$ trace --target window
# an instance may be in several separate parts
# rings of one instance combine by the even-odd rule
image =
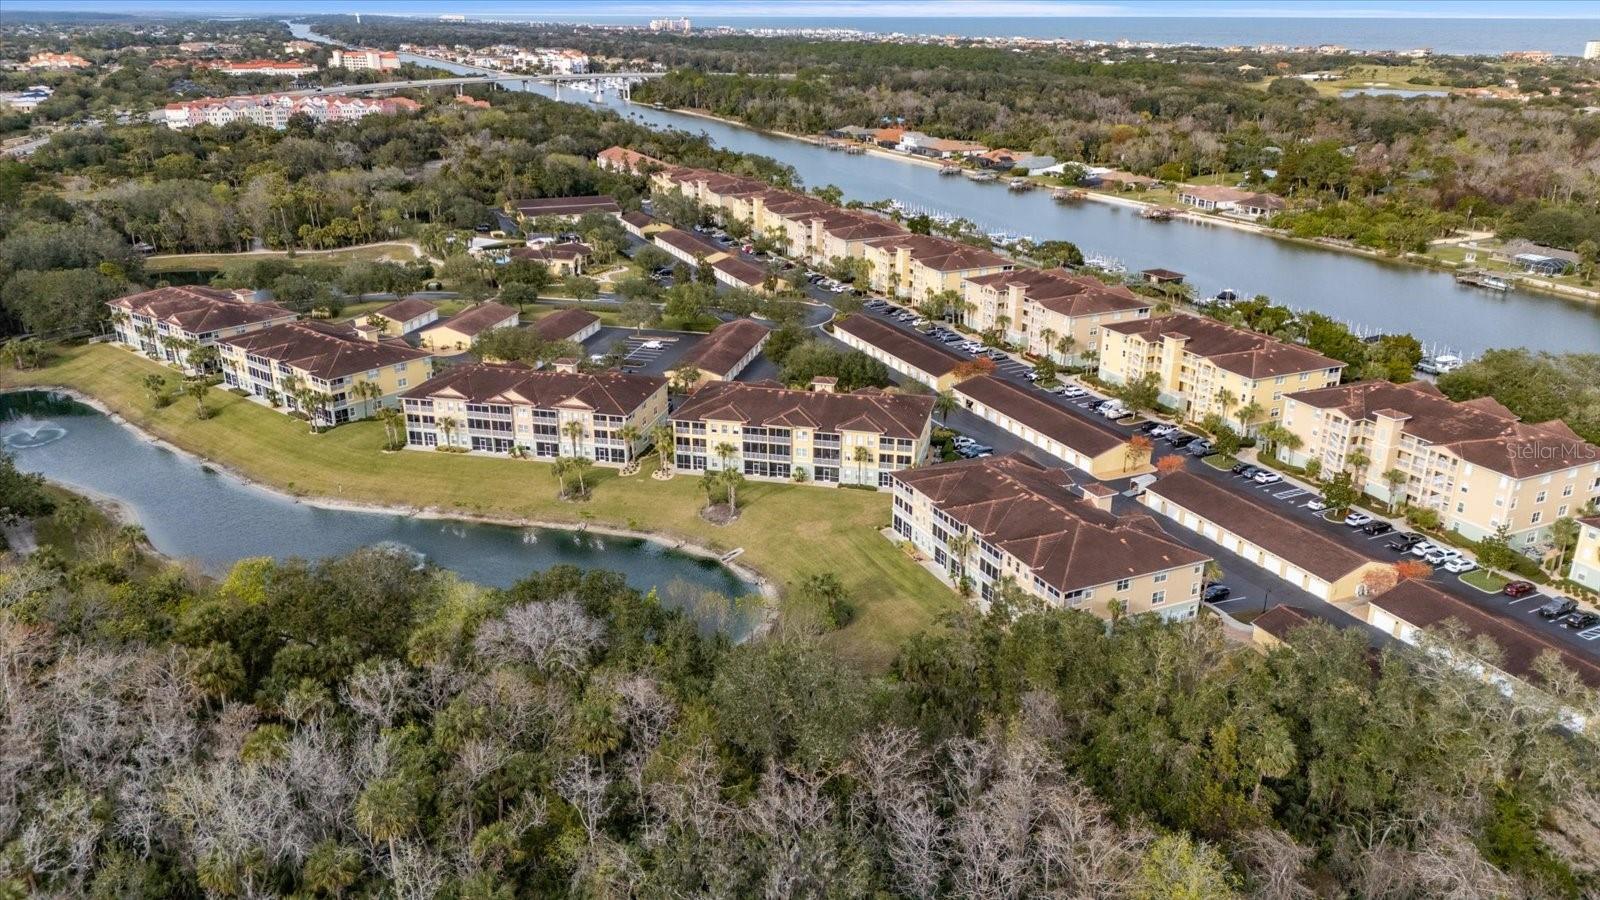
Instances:
[[[1116,584],[1116,590],[1121,591],[1127,591],[1131,586],[1131,579],[1121,579]]]
[[[1546,500],[1547,492],[1541,491],[1536,494],[1535,501],[1537,503],[1542,503]]]
[[[1164,603],[1165,595],[1165,591],[1154,591],[1151,596],[1151,605],[1159,605]]]
[[[1168,573],[1163,572],[1154,576],[1153,582],[1158,584],[1165,583],[1168,579]]]
[[[1542,517],[1542,512],[1534,512],[1530,518],[1530,524],[1537,524],[1541,521]]]

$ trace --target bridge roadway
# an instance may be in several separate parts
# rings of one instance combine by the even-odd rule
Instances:
[[[629,81],[638,81],[661,77],[665,73],[651,72],[604,72],[606,73],[547,75],[523,75],[506,73],[346,85],[332,86],[277,92],[273,92],[291,97],[339,94],[372,93],[416,88],[447,87],[473,84],[538,82],[556,84],[617,79]]]

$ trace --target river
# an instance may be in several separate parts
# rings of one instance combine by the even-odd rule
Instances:
[[[503,588],[532,573],[560,563],[619,572],[638,590],[659,589],[664,602],[687,607],[698,605],[707,591],[734,599],[757,591],[722,565],[642,539],[547,528],[524,528],[314,506],[242,481],[154,443],[86,405],[57,394],[31,391],[0,394],[0,443],[20,467],[87,494],[118,501],[134,515],[156,549],[168,557],[193,561],[210,574],[220,574],[240,558],[259,557],[318,559],[373,545],[401,546],[476,583]],[[694,610],[703,624],[715,624],[737,637],[750,633],[754,615],[738,609]]]
[[[847,197],[867,201],[892,198],[910,207],[968,218],[984,229],[1073,241],[1086,251],[1117,259],[1131,270],[1160,267],[1182,271],[1202,295],[1229,288],[1243,295],[1264,294],[1293,308],[1319,310],[1363,332],[1410,332],[1431,351],[1472,355],[1493,347],[1524,346],[1535,350],[1600,352],[1600,305],[1524,291],[1498,293],[1457,285],[1448,273],[1290,242],[1223,226],[1182,222],[1160,223],[1142,219],[1131,209],[1095,202],[1066,205],[1052,201],[1047,190],[1015,194],[1001,186],[942,176],[933,168],[873,155],[850,156],[805,142],[722,122],[636,104],[606,94],[604,105],[631,119],[656,128],[675,128],[704,134],[724,149],[766,155],[792,166],[808,185],[836,184]],[[465,74],[486,71],[402,53],[403,60]],[[591,105],[592,93],[563,88],[560,99]],[[326,41],[303,24],[293,24],[296,37]],[[535,84],[529,90],[554,97],[554,89]]]

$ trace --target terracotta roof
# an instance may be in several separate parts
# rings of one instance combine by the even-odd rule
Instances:
[[[1066,592],[1186,566],[1200,565],[1210,558],[1177,542],[1165,533],[1150,515],[1142,513],[1120,516],[1098,509],[1066,488],[1066,474],[1015,454],[894,472],[894,478],[928,497],[938,509],[970,528],[989,543],[1018,558],[1046,582]]]
[[[359,336],[352,327],[310,321],[302,321],[273,326],[236,337],[219,339],[219,343],[237,348],[247,353],[290,365],[316,377],[330,380],[394,364],[429,358],[429,353],[411,347],[399,339],[372,341]]]
[[[1292,632],[1304,626],[1319,622],[1336,627],[1341,627],[1338,622],[1304,609],[1283,604],[1277,604],[1251,621],[1252,625],[1286,642]]]
[[[760,286],[766,279],[767,271],[759,266],[730,255],[711,264],[712,268],[725,273],[739,282],[748,286]]]
[[[448,319],[429,326],[426,331],[446,328],[466,336],[473,337],[519,315],[516,310],[493,301],[488,301],[472,306]]]
[[[1244,498],[1241,493],[1221,487],[1207,479],[1185,472],[1176,472],[1160,478],[1147,488],[1148,493],[1159,496],[1326,581],[1335,581],[1374,561],[1328,536],[1320,529]]]
[[[1590,516],[1588,517],[1582,517],[1577,520],[1583,525],[1595,528],[1600,529],[1600,516]]]
[[[272,303],[242,301],[230,291],[201,286],[175,286],[159,288],[110,300],[110,306],[172,325],[192,334],[204,334],[221,329],[232,328],[296,316],[295,312]]]
[[[404,298],[373,311],[375,314],[401,324],[438,310],[434,304],[419,298]]]
[[[844,210],[834,210],[819,216],[824,232],[837,239],[849,241],[853,240],[868,241],[907,234],[904,228],[895,222],[873,215]]]
[[[655,233],[652,239],[673,247],[694,257],[707,257],[718,253],[726,254],[726,250],[685,231],[675,228],[669,228]]]
[[[905,233],[889,237],[868,241],[870,245],[890,251],[906,250],[912,259],[925,266],[940,271],[956,271],[980,268],[1003,267],[1010,268],[1015,266],[1014,260],[987,250],[944,238],[927,235]]]
[[[1416,627],[1424,629],[1440,625],[1450,618],[1459,621],[1471,636],[1487,636],[1499,647],[1502,657],[1493,665],[1510,675],[1537,681],[1534,662],[1544,652],[1555,652],[1565,666],[1591,687],[1600,688],[1600,664],[1578,654],[1548,635],[1549,625],[1491,613],[1470,602],[1457,598],[1421,581],[1408,580],[1379,595],[1368,598],[1369,603]]]
[[[635,227],[642,229],[650,226],[656,224],[656,219],[647,213],[640,211],[632,211],[622,215],[622,221]]]
[[[606,195],[588,195],[590,196],[562,197],[516,200],[512,202],[513,206],[520,215],[531,218],[543,215],[572,216],[591,212],[620,213],[621,208],[613,197]]]
[[[1284,342],[1263,334],[1230,326],[1211,319],[1183,314],[1106,324],[1105,329],[1127,335],[1136,335],[1158,345],[1166,334],[1188,337],[1186,350],[1207,359],[1220,368],[1254,379],[1315,370],[1343,368],[1345,364],[1308,348]]]
[[[1364,421],[1379,415],[1405,419],[1402,430],[1432,445],[1448,448],[1467,461],[1513,477],[1523,478],[1600,461],[1600,448],[1585,442],[1561,420],[1533,425],[1521,423],[1505,406],[1487,397],[1460,403],[1448,399],[1432,383],[1418,380],[1399,385],[1384,381],[1370,381],[1297,392],[1286,395],[1297,402],[1325,410],[1336,410],[1354,421]]]
[[[1090,276],[1073,274],[1057,269],[1018,268],[1009,271],[986,274],[966,279],[969,283],[1003,292],[1012,285],[1020,286],[1024,297],[1058,314],[1070,317],[1152,308],[1154,300],[1136,294],[1123,285],[1112,286]]]
[[[619,146],[614,146],[601,151],[597,155],[597,161],[603,161],[637,173],[642,167],[649,166],[665,167],[667,164],[662,161],[630,149]]]
[[[712,381],[702,386],[671,415],[674,420],[692,421],[711,419],[742,422],[749,425],[803,428],[835,433],[846,430],[879,434],[887,437],[914,439],[921,437],[931,417],[934,398],[930,395],[889,394],[878,391],[847,393],[814,392],[787,388],[774,382]]]
[[[479,403],[526,405],[548,409],[560,406],[588,409],[600,414],[626,416],[666,384],[664,378],[615,372],[586,373],[537,370],[520,363],[474,363],[450,367],[422,384],[405,392],[404,397],[414,399],[445,397]]]
[[[864,314],[856,314],[834,322],[834,331],[842,331],[936,378],[951,372],[966,359],[939,345],[935,345],[901,329],[893,327]]]
[[[1075,415],[1027,390],[1001,379],[987,375],[980,375],[961,382],[954,387],[955,393],[980,402],[1079,453],[1092,458],[1127,444],[1127,440],[1115,432]]]
[[[750,319],[740,318],[721,324],[692,348],[674,365],[674,369],[695,367],[721,375],[727,376],[736,364],[768,337],[770,329]]]
[[[538,320],[532,328],[546,341],[559,341],[572,339],[575,335],[599,321],[599,317],[591,312],[579,309],[563,309]]]

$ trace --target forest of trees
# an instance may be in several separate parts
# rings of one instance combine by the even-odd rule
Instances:
[[[612,574],[556,567],[503,590],[479,589],[395,551],[371,549],[317,563],[244,560],[215,583],[145,557],[137,530],[79,529],[77,546],[47,549],[0,571],[0,888],[9,896],[165,897],[870,896],[1225,898],[1578,896],[1596,885],[1575,848],[1600,814],[1593,744],[1555,729],[1550,704],[1527,695],[1510,698],[1432,655],[1400,650],[1373,657],[1362,634],[1316,626],[1267,656],[1228,643],[1212,619],[1166,625],[1151,617],[1106,624],[1081,611],[1032,609],[1005,593],[989,614],[966,613],[912,639],[885,675],[849,671],[819,641],[820,605],[839,602],[824,570],[794,592],[769,635],[737,646]],[[1583,704],[1569,678],[1552,673],[1549,689]],[[12,508],[15,479],[0,477],[0,507]]]

